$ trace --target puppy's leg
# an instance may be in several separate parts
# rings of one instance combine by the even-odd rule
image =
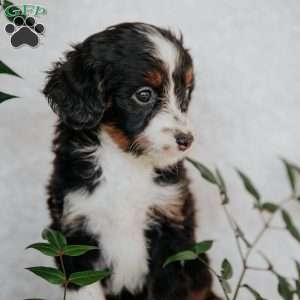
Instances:
[[[67,293],[67,299],[70,300],[103,300],[107,299],[105,298],[103,290],[100,283],[98,282],[95,283],[81,288],[75,291],[76,290],[69,290]]]

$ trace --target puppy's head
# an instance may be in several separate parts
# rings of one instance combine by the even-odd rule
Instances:
[[[161,166],[173,164],[185,156],[193,141],[193,134],[188,120],[187,113],[194,84],[194,80],[192,60],[188,52],[183,46],[182,39],[178,39],[169,31],[151,25],[139,23],[124,23],[109,28],[88,38],[66,55],[66,60],[57,63],[49,74],[48,81],[44,91],[52,108],[66,125],[76,130],[102,128],[122,150],[152,161],[154,165]]]

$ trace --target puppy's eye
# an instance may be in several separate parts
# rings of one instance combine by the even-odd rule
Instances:
[[[146,103],[150,102],[153,98],[154,94],[153,90],[149,87],[144,87],[137,90],[133,96],[133,98],[139,102],[146,104]]]

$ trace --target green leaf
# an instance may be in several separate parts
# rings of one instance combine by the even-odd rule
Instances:
[[[212,247],[213,243],[213,241],[211,240],[207,240],[205,241],[201,241],[203,242],[196,243],[192,250],[198,255],[199,255],[206,252]]]
[[[38,267],[34,267],[26,268],[28,270],[40,277],[44,279],[50,283],[55,284],[63,284],[65,280],[64,274],[59,270],[51,267],[47,267],[39,266]]]
[[[283,164],[284,163],[286,170],[286,171],[291,188],[293,192],[296,192],[296,181],[295,174],[294,170],[295,171],[292,165],[293,164],[290,164],[287,160],[283,159],[282,160]]]
[[[1,5],[2,5],[4,9],[11,5],[13,5],[13,3],[9,1],[5,0],[2,2],[1,0]]]
[[[34,243],[36,244],[32,244],[25,248],[27,249],[31,248],[39,251],[44,254],[48,256],[53,256],[51,257],[58,256],[59,256],[60,253],[57,250],[57,249],[50,244],[46,243]]]
[[[89,251],[98,249],[98,248],[94,246],[84,245],[68,245],[63,248],[64,255],[69,256],[79,256],[84,254]]]
[[[227,188],[224,180],[218,168],[216,170],[217,182],[222,199],[222,205],[228,204],[229,203],[229,199],[227,193]]]
[[[233,270],[231,265],[227,259],[224,259],[222,263],[221,270],[221,275],[223,279],[227,280],[232,278],[233,274]]]
[[[218,168],[216,170],[217,182],[220,187],[221,187],[225,194],[227,190],[225,182]]]
[[[0,74],[7,74],[19,77],[21,78],[21,76],[19,75],[10,68],[2,61],[0,59]]]
[[[248,177],[241,171],[237,169],[237,172],[240,177],[242,180],[244,186],[247,191],[256,199],[256,203],[259,205],[260,204],[260,200],[261,198],[259,193],[255,187],[254,186],[252,182],[249,177]]]
[[[286,300],[293,300],[293,290],[287,279],[279,275],[277,275],[278,283],[278,292],[283,299]]]
[[[223,288],[223,290],[224,290],[226,294],[230,294],[232,292],[231,287],[228,281],[227,280],[223,278],[218,276],[218,279]]]
[[[14,4],[13,3],[9,1],[5,0],[0,0],[0,6],[2,6],[4,10],[5,9],[9,6]]]
[[[59,251],[63,251],[64,248],[67,244],[67,242],[65,238],[61,232],[53,230],[54,229],[45,229],[42,233],[42,238],[48,241],[53,247]]]
[[[178,253],[174,255],[169,257],[165,262],[163,266],[164,267],[166,267],[168,264],[179,261],[182,262],[190,260],[194,260],[198,258],[198,255],[194,252],[190,250],[185,250],[187,251],[178,252]]]
[[[0,103],[1,103],[7,100],[14,98],[18,98],[18,97],[14,95],[8,94],[5,93],[0,91]]]
[[[275,204],[270,202],[267,202],[263,203],[260,207],[261,210],[266,211],[270,213],[275,213],[277,211],[278,207],[279,206]]]
[[[70,282],[79,286],[85,286],[96,282],[102,280],[110,275],[110,271],[106,270],[102,271],[87,271],[72,273],[69,278],[69,280]]]
[[[4,9],[4,10],[8,7],[12,5],[14,5],[13,8],[14,12],[18,12],[17,11],[21,12],[21,9],[15,5],[11,2],[10,1],[4,0],[3,5],[2,5]],[[9,15],[8,17],[5,13],[6,18],[11,22],[13,22],[13,21],[15,17],[15,16],[10,17]],[[26,15],[22,14],[19,14],[24,18],[26,18]]]
[[[299,242],[300,242],[300,234],[298,230],[294,224],[290,216],[286,210],[282,210],[282,215],[283,221],[284,221],[287,228],[287,229],[292,236]]]
[[[267,300],[261,296],[257,291],[247,284],[245,284],[241,286],[245,288],[255,297],[255,300]]]
[[[199,162],[194,160],[190,158],[186,158],[186,160],[190,162],[200,173],[202,177],[208,181],[213,184],[218,184],[215,176],[212,171],[211,171],[205,166]]]

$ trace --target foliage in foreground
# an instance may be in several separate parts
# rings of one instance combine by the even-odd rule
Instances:
[[[70,283],[80,286],[85,286],[102,280],[110,275],[109,270],[103,270],[97,271],[93,270],[89,270],[73,273],[67,276],[63,260],[63,256],[80,256],[89,251],[97,250],[97,247],[88,245],[68,245],[66,239],[62,233],[51,229],[45,229],[42,234],[42,238],[48,242],[41,242],[29,245],[27,249],[31,248],[37,250],[45,255],[53,257],[59,257],[61,269],[51,267],[39,266],[26,268],[28,270],[52,284],[63,286],[64,293],[63,298],[65,300],[67,296],[67,288]],[[35,299],[27,299],[31,300]]]
[[[6,64],[1,60],[0,61],[0,74],[2,74],[14,76],[21,78],[22,78],[21,76],[14,71]],[[17,96],[0,91],[0,104],[5,101],[9,100],[13,98],[18,98]],[[2,1],[0,0],[0,5],[1,9],[4,9],[13,4],[12,2],[5,0]],[[7,20],[12,22],[13,20],[10,18],[6,16]],[[15,10],[20,8],[15,7]]]
[[[300,232],[286,208],[287,204],[293,201],[300,203],[300,195],[297,189],[297,181],[300,174],[300,167],[285,160],[282,160],[284,164],[291,189],[291,195],[277,204],[264,200],[264,199],[247,175],[238,169],[237,173],[242,181],[244,188],[253,198],[255,207],[264,225],[251,242],[246,236],[243,231],[231,214],[228,208],[230,202],[225,181],[217,168],[214,172],[199,162],[191,159],[187,159],[199,172],[204,179],[217,187],[220,195],[222,207],[228,220],[229,225],[233,232],[240,257],[242,265],[242,270],[237,275],[238,281],[234,289],[231,285],[231,280],[234,275],[233,267],[227,258],[223,259],[222,263],[219,271],[212,269],[208,264],[207,266],[216,277],[221,285],[226,300],[237,300],[241,289],[247,289],[255,300],[268,300],[262,296],[263,291],[257,291],[255,287],[251,286],[245,282],[245,276],[248,271],[269,272],[276,276],[278,283],[278,294],[285,300],[291,300],[300,299],[300,262],[295,261],[295,265],[297,272],[297,278],[287,278],[276,271],[272,263],[265,253],[259,252],[267,264],[263,267],[253,266],[249,264],[250,255],[255,251],[259,242],[268,230],[287,230],[292,237],[300,244]],[[26,268],[28,270],[52,284],[64,286],[64,294],[63,299],[65,300],[67,295],[67,288],[70,283],[80,286],[88,285],[101,280],[109,276],[110,274],[109,270],[92,271],[94,270],[74,273],[67,276],[65,270],[63,262],[63,256],[79,256],[89,251],[97,250],[97,247],[84,245],[68,245],[66,240],[62,233],[50,229],[46,229],[42,234],[43,239],[47,242],[33,244],[27,247],[37,250],[46,255],[59,257],[61,265],[61,269],[57,269],[52,267],[36,267]],[[207,240],[195,244],[192,248],[175,254],[168,258],[162,267],[168,267],[169,264],[176,263],[184,264],[185,261],[192,261],[197,259],[206,264],[201,258],[201,254],[205,253],[210,250],[213,245],[213,240]],[[276,214],[280,214],[285,225],[284,227],[280,227],[274,226],[272,222]]]
[[[254,208],[258,211],[263,223],[261,230],[257,233],[253,241],[248,240],[241,228],[228,209],[228,205],[230,201],[224,179],[217,168],[214,172],[199,162],[191,159],[187,159],[200,173],[203,178],[218,188],[222,206],[230,227],[233,232],[242,265],[242,271],[237,275],[238,281],[233,290],[229,281],[233,276],[233,269],[228,259],[224,258],[219,272],[207,266],[216,277],[221,285],[226,300],[237,300],[241,289],[243,288],[248,290],[255,300],[267,300],[255,288],[244,282],[245,275],[248,271],[269,272],[276,276],[278,283],[277,291],[283,300],[293,300],[300,299],[300,262],[295,261],[295,267],[297,271],[297,278],[287,278],[276,271],[272,263],[265,253],[259,252],[265,261],[268,267],[254,267],[249,264],[250,255],[255,251],[258,243],[268,230],[287,230],[292,237],[300,244],[300,231],[296,226],[285,206],[292,201],[297,201],[300,205],[300,193],[297,189],[297,182],[300,175],[300,168],[294,164],[284,159],[282,160],[285,167],[292,194],[277,204],[271,202],[265,201],[247,175],[238,169],[237,173],[241,180],[246,191],[253,197],[254,203]],[[208,251],[212,245],[212,241],[205,241],[196,245],[193,249],[189,249],[175,254],[167,259],[165,266],[171,263],[179,262],[182,263],[187,260],[201,259],[198,254]],[[275,214],[281,214],[282,219],[285,227],[277,227],[272,224]],[[196,251],[198,247],[201,251]]]
[[[2,61],[0,59],[0,74],[5,74],[20,77],[16,72],[15,72],[8,66]],[[4,102],[5,101],[13,98],[17,98],[17,96],[10,94],[5,93],[1,91],[0,92],[0,103]]]

